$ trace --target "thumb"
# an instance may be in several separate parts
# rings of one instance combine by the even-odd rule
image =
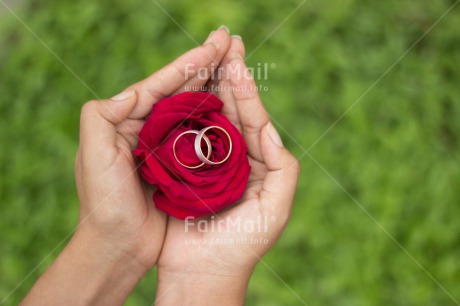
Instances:
[[[280,136],[270,121],[263,129],[261,135],[261,152],[269,171],[267,174],[263,184],[263,192],[261,196],[261,200],[266,207],[267,211],[281,218],[286,217],[286,222],[290,215],[300,169],[299,161],[283,146]]]
[[[94,158],[100,161],[104,159],[110,159],[115,156],[107,156],[108,153],[115,152],[110,149],[116,149],[116,145],[117,135],[115,127],[119,124],[123,124],[123,121],[127,119],[137,102],[137,96],[135,91],[126,91],[110,99],[90,101],[84,104],[81,111],[80,126],[80,147],[83,159],[90,158]]]

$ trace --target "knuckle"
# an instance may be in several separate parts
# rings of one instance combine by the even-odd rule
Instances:
[[[301,170],[301,165],[299,160],[297,159],[295,159],[295,161],[293,165],[294,169],[297,174],[300,174]]]
[[[93,114],[97,111],[98,100],[91,100],[87,102],[82,106],[81,113],[82,116],[85,116]]]
[[[297,175],[300,174],[301,169],[301,165],[299,160],[294,156],[291,154],[290,154],[287,165],[288,165],[288,169],[296,173]]]
[[[238,83],[236,85],[234,79],[232,79],[232,85],[234,86],[233,91],[236,100],[237,100],[241,103],[254,103],[259,97],[255,87],[251,83],[250,85],[244,84],[242,85]]]
[[[262,128],[253,122],[241,122],[242,129],[245,133],[250,134],[259,134]]]
[[[176,63],[174,62],[172,65],[176,72],[176,73],[182,77],[183,77],[184,80],[187,80],[187,75],[185,70],[180,66]]]

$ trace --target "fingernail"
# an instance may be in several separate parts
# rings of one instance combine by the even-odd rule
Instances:
[[[208,37],[208,38],[212,36],[212,34],[216,31],[211,31]]]
[[[205,44],[205,45],[212,44],[214,45],[217,50],[219,50],[220,47],[218,43],[214,41],[210,41],[206,43]]]
[[[242,37],[239,35],[231,35],[232,38],[234,38],[242,40]]]
[[[219,30],[223,29],[228,33],[230,33],[230,31],[228,27],[224,25],[221,26],[217,29]]]
[[[244,60],[240,54],[238,53],[233,53],[231,57],[233,58],[231,59],[239,59],[243,61],[244,61]]]
[[[274,126],[273,126],[271,122],[270,121],[267,125],[267,131],[269,135],[272,140],[277,146],[281,148],[284,147],[284,146],[280,137]]]
[[[118,101],[126,100],[132,96],[133,96],[134,92],[135,91],[129,90],[131,91],[125,91],[111,98],[111,100]]]

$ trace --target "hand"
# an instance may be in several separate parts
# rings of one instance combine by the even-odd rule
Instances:
[[[119,95],[107,100],[90,101],[83,106],[81,114],[80,146],[77,154],[76,167],[76,177],[80,206],[79,226],[70,243],[35,285],[22,303],[50,305],[97,304],[109,305],[122,304],[142,276],[156,264],[164,241],[166,224],[166,216],[155,208],[152,199],[153,190],[142,182],[138,176],[135,162],[131,151],[137,144],[137,136],[153,104],[164,96],[185,90],[189,86],[203,86],[206,81],[196,75],[199,69],[211,72],[221,60],[230,45],[230,38],[227,32],[222,29],[213,33],[204,44],[184,54],[173,62],[146,79],[129,87]],[[192,71],[187,76],[187,70]]]
[[[136,162],[131,152],[137,145],[138,140],[137,136],[145,121],[145,117],[150,113],[153,104],[165,96],[182,91],[189,86],[202,86],[206,81],[192,75],[185,76],[186,70],[197,73],[197,69],[190,69],[190,66],[209,69],[220,61],[228,48],[230,39],[227,33],[222,30],[212,35],[207,41],[213,41],[190,51],[172,63],[145,80],[131,86],[120,95],[108,100],[86,102],[82,110],[81,121],[81,144],[77,154],[76,171],[77,185],[81,202],[79,231],[87,227],[89,231],[98,233],[113,244],[115,249],[124,249],[148,269],[152,268],[156,263],[163,243],[166,221],[165,214],[156,209],[152,201],[153,190],[140,179],[137,173]]]
[[[299,161],[283,147],[280,137],[274,128],[257,92],[257,88],[253,79],[245,78],[244,49],[242,41],[238,38],[232,38],[232,43],[222,61],[223,77],[229,73],[229,77],[212,84],[220,86],[216,93],[225,103],[223,111],[232,122],[242,132],[248,147],[248,156],[252,169],[247,189],[242,199],[232,207],[215,215],[193,220],[182,221],[168,216],[166,237],[158,265],[159,284],[156,301],[160,305],[190,304],[205,305],[227,305],[244,304],[245,291],[251,274],[255,266],[260,259],[280,237],[289,219],[299,171]],[[243,228],[245,224],[255,224],[255,228],[247,230],[238,227],[234,222],[238,222]],[[243,241],[243,244],[234,244],[230,241]],[[207,230],[198,224],[207,224]],[[218,222],[222,222],[219,230]],[[229,86],[235,90],[229,91]]]

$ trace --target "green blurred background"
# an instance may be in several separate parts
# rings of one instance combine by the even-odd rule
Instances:
[[[255,66],[259,63],[276,63],[276,68],[269,71],[269,80],[260,82],[270,90],[260,93],[288,147],[301,159],[302,172],[291,223],[280,241],[264,259],[270,269],[260,263],[251,281],[247,299],[249,305],[304,305],[340,305],[457,305],[460,300],[460,169],[459,165],[460,105],[460,4],[448,13],[400,62],[396,62],[456,1],[430,1],[408,0],[367,1],[363,0],[309,1],[203,1],[78,0],[7,2],[24,24],[6,9],[0,0],[0,299],[6,305],[17,304],[66,243],[59,244],[77,224],[78,201],[74,181],[74,158],[77,148],[80,106],[95,96],[39,41],[37,37],[101,97],[109,97],[161,67],[196,44],[160,9],[159,4],[198,42],[204,41],[210,31],[223,24],[228,25],[233,34],[241,34],[247,46],[248,65]],[[151,271],[125,304],[130,305],[151,305],[155,292],[155,271]],[[348,109],[347,115],[325,135],[321,137]]]

